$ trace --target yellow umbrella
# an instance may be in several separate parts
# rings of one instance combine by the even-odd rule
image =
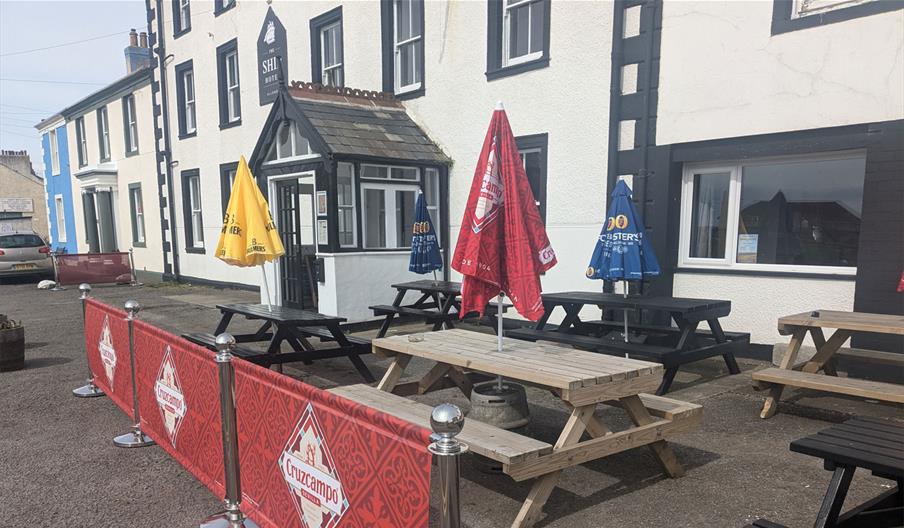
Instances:
[[[218,244],[215,253],[216,257],[231,265],[244,267],[261,265],[263,277],[263,286],[269,308],[270,298],[264,263],[278,258],[284,254],[285,250],[269,211],[268,205],[253,177],[243,155],[238,165]]]

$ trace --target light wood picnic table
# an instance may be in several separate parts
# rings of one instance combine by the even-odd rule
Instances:
[[[556,484],[563,469],[649,444],[668,475],[677,477],[683,474],[683,468],[664,439],[672,434],[697,428],[702,416],[702,407],[696,405],[642,393],[655,391],[661,382],[664,370],[661,364],[631,359],[606,356],[547,343],[506,340],[502,352],[497,351],[496,336],[460,329],[420,334],[421,341],[411,341],[407,335],[373,340],[374,353],[394,360],[377,388],[388,393],[400,386],[399,381],[413,356],[435,361],[436,365],[416,382],[419,393],[450,385],[441,383],[446,376],[468,396],[473,388],[466,373],[475,371],[551,390],[566,404],[571,414],[553,446],[517,434],[473,421],[470,431],[467,420],[461,439],[475,452],[503,462],[503,471],[517,481],[537,478],[512,527],[530,527],[540,518],[542,508]],[[593,412],[601,402],[625,409],[634,426],[626,430],[614,432]],[[398,413],[413,416],[417,412],[405,410]],[[350,397],[361,396],[361,390],[354,390]],[[582,440],[584,431],[592,438]],[[524,452],[518,453],[519,445],[524,445]],[[394,408],[383,401],[383,408]]]
[[[769,368],[755,372],[752,376],[759,388],[766,388],[770,390],[761,413],[761,418],[769,418],[776,413],[779,400],[785,386],[794,386],[862,397],[896,403],[904,403],[904,385],[838,377],[833,360],[842,350],[842,345],[856,332],[865,332],[904,335],[904,316],[894,315],[824,310],[819,310],[782,317],[778,319],[778,330],[783,335],[791,335],[791,339],[778,368]],[[808,332],[816,347],[816,353],[810,360],[799,364],[796,357]],[[898,366],[904,366],[904,356],[895,359],[894,354],[869,351],[857,351],[858,356],[882,355],[884,359],[897,360]],[[827,339],[823,331],[825,329],[836,329]]]

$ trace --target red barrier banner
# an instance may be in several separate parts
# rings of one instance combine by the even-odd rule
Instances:
[[[137,319],[133,324],[136,355],[136,378],[141,416],[141,429],[216,495],[221,499],[225,496],[223,454],[217,366],[212,352]]]
[[[85,335],[88,364],[96,385],[119,407],[129,416],[132,416],[132,388],[128,328],[126,312],[89,298],[85,310]]]
[[[428,526],[431,456],[427,450],[431,431],[242,360],[235,360],[236,383],[235,392],[242,492],[241,509],[263,527],[280,528],[395,527],[416,528]]]
[[[132,274],[129,253],[119,252],[115,253],[63,254],[55,256],[57,264],[57,280],[60,285],[71,285],[83,283],[93,284],[112,283],[123,284],[132,282]]]

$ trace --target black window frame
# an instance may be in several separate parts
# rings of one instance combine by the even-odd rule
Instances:
[[[338,22],[342,39],[342,49],[340,55],[340,61],[342,64],[342,75],[343,81],[341,87],[345,87],[345,70],[344,51],[345,47],[344,42],[345,37],[342,13],[342,7],[341,5],[310,20],[309,24],[310,30],[311,51],[312,81],[317,84],[323,84],[322,79],[322,48],[320,34],[323,28]]]
[[[383,92],[394,94],[398,100],[408,100],[425,95],[426,81],[426,70],[425,66],[426,44],[425,21],[426,17],[425,4],[424,0],[416,0],[422,3],[421,30],[421,54],[420,58],[421,84],[419,88],[399,94],[395,94],[395,26],[394,7],[396,0],[381,1],[381,24]]]
[[[145,248],[147,241],[147,232],[146,228],[147,224],[146,220],[147,218],[143,208],[143,192],[141,187],[141,183],[132,183],[128,185],[129,212],[130,212],[131,225],[132,247],[138,247]],[[144,238],[143,242],[138,241],[137,217],[133,192],[136,189],[138,189],[142,202],[142,215],[145,219],[143,224],[144,230],[143,234]]]
[[[111,160],[111,146],[110,137],[109,114],[107,107],[107,104],[98,108],[95,112],[98,138],[99,158],[99,162],[107,162]],[[107,134],[106,143],[104,139],[102,124],[104,121],[106,122]]]
[[[184,75],[188,72],[194,74],[193,67],[193,61],[190,59],[175,66],[174,71],[174,76],[176,80],[177,115],[178,125],[178,137],[180,140],[196,136],[198,127],[197,114],[197,89],[194,90],[195,96],[195,129],[190,132],[187,131],[185,110],[185,103],[186,97],[184,83]]]
[[[793,18],[794,0],[773,0],[773,16],[771,26],[771,35],[777,35],[789,32],[842,22],[857,18],[903,9],[904,3],[900,0],[886,0],[876,1],[834,9],[820,13]]]
[[[192,231],[191,209],[190,198],[189,179],[196,176],[199,180],[199,189],[201,188],[200,175],[200,170],[196,168],[192,169],[188,169],[180,171],[181,188],[182,194],[181,198],[183,215],[183,231],[185,243],[185,253],[205,254],[207,248],[203,247],[196,247],[194,237]],[[202,202],[201,217],[201,223],[203,229],[203,204]],[[204,243],[203,238],[200,242]]]
[[[550,61],[551,5],[551,0],[541,0],[544,4],[544,21],[543,54],[540,58],[504,67],[502,54],[503,48],[504,0],[487,0],[487,70],[485,74],[488,82],[494,80],[548,67]]]
[[[540,202],[539,211],[541,218],[545,225],[546,221],[547,189],[548,185],[548,133],[541,133],[514,137],[519,151],[526,150],[540,150],[541,174],[541,181],[538,186],[540,196],[534,196],[535,200]]]
[[[242,121],[241,98],[240,92],[241,88],[241,78],[239,68],[240,68],[237,49],[237,38],[234,38],[221,45],[216,48],[217,80],[218,104],[219,108],[220,122],[219,126],[221,130],[241,125]],[[228,108],[226,80],[226,55],[234,51],[236,55],[236,71],[239,84],[238,113],[239,117],[236,121],[230,122],[228,114]]]
[[[138,155],[140,151],[140,147],[138,133],[138,119],[134,93],[132,93],[122,97],[121,101],[122,105],[123,129],[123,133],[125,152],[126,157]],[[129,123],[129,110],[130,107],[135,111],[135,118],[136,134],[134,138],[135,149],[130,151],[131,137],[132,139]]]
[[[88,160],[87,138],[85,137],[86,131],[84,120],[84,115],[75,118],[76,143],[77,149],[77,157],[78,167],[81,168],[87,166]]]
[[[214,16],[216,17],[234,8],[237,4],[237,0],[228,0],[229,4],[223,7],[224,0],[214,0]]]
[[[177,38],[191,31],[191,3],[190,0],[188,8],[189,14],[187,24],[183,24],[180,8],[180,0],[172,0],[173,18],[173,39]]]
[[[226,210],[231,196],[231,189],[228,175],[230,171],[237,171],[238,165],[238,161],[219,164],[221,198],[222,210],[222,215],[225,219]]]

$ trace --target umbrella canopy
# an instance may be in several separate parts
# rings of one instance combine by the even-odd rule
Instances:
[[[243,155],[239,162],[219,241],[215,253],[216,257],[231,265],[243,267],[261,265],[265,262],[273,260],[286,253],[269,211],[268,205],[253,178]]]
[[[415,219],[413,226],[409,267],[409,271],[420,274],[425,274],[442,268],[443,264],[435,229],[429,214],[424,193],[419,193],[416,204]]]
[[[645,228],[631,200],[632,192],[623,180],[619,180],[613,192],[607,220],[599,236],[586,274],[589,279],[620,280],[640,280],[659,275],[660,268],[651,246],[645,235]]]
[[[505,111],[499,105],[493,115],[476,168],[452,264],[453,268],[463,274],[461,316],[475,310],[483,314],[489,300],[501,292],[508,295],[517,311],[526,318],[536,321],[544,312],[542,304],[540,274],[556,265],[556,257],[549,241],[532,193]]]

